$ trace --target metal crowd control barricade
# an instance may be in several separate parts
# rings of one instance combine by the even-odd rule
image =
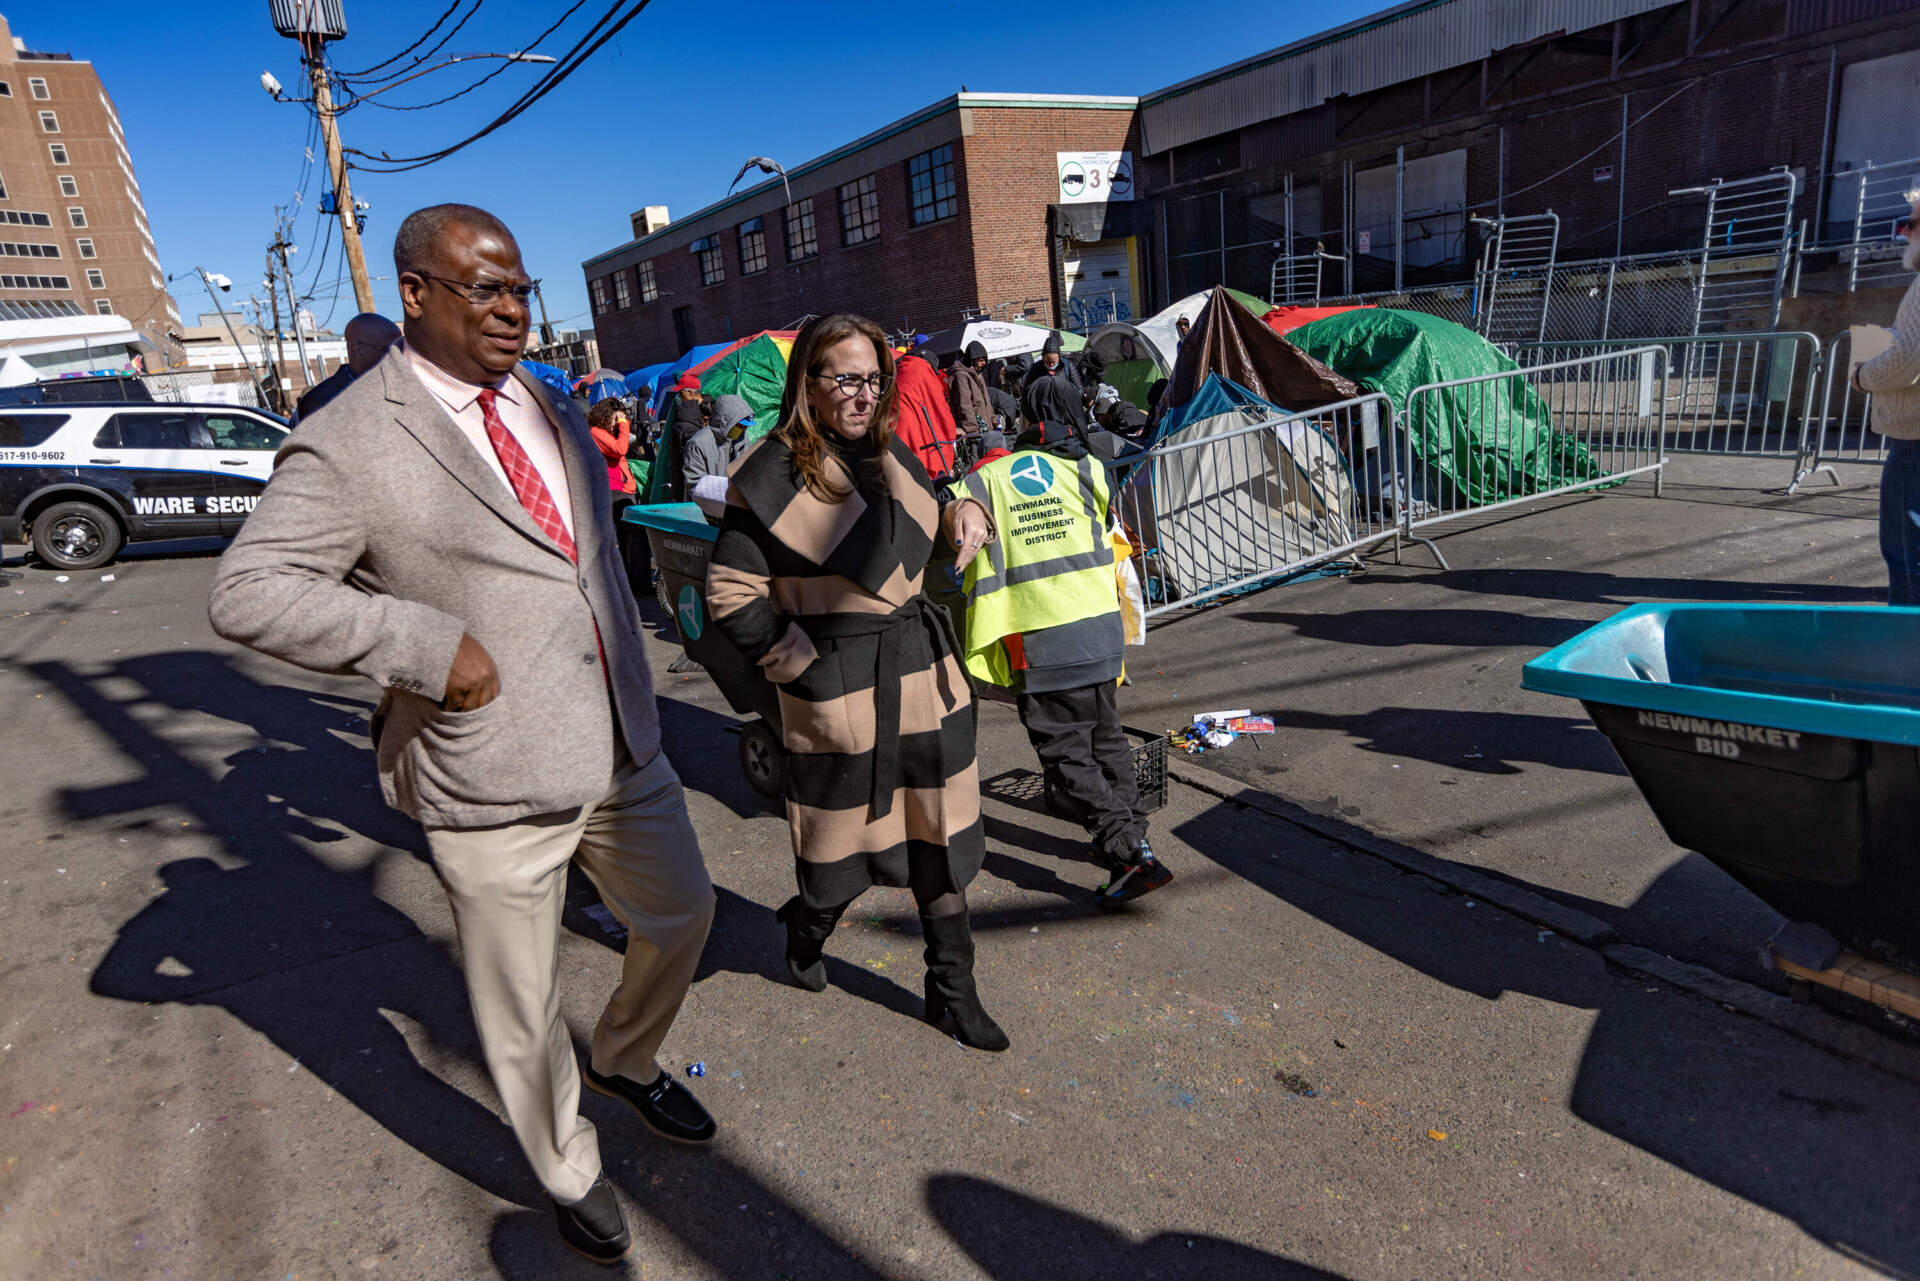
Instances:
[[[1766,332],[1519,345],[1512,352],[1521,365],[1532,366],[1593,354],[1657,345],[1666,351],[1668,373],[1663,395],[1668,452],[1767,457],[1796,457],[1803,453],[1802,435],[1819,402],[1823,358],[1818,337],[1806,332]]]
[[[1657,495],[1665,462],[1667,351],[1660,346],[1643,346],[1526,366],[1516,370],[1420,386],[1408,394],[1400,438],[1399,473],[1411,490],[1412,501],[1403,504],[1402,534],[1430,549],[1443,569],[1448,565],[1435,543],[1414,531],[1469,516],[1561,495],[1612,486],[1637,475],[1654,474]],[[1542,485],[1534,468],[1542,464],[1543,446],[1564,483]]]
[[[1123,464],[1114,474],[1113,511],[1139,549],[1135,559],[1149,618],[1208,601],[1282,577],[1358,556],[1363,550],[1398,538],[1408,489],[1398,471],[1392,402],[1378,393],[1193,439],[1177,439]]]
[[[1795,476],[1789,487],[1789,493],[1817,473],[1825,473],[1836,486],[1841,482],[1832,464],[1836,462],[1877,464],[1885,462],[1886,440],[1873,432],[1871,424],[1872,395],[1854,389],[1851,376],[1851,332],[1843,331],[1829,340],[1824,350],[1817,414],[1809,414],[1802,431]]]

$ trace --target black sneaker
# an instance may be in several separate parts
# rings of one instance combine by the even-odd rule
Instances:
[[[582,1200],[570,1204],[554,1201],[559,1231],[566,1244],[577,1253],[597,1264],[613,1266],[625,1258],[631,1249],[631,1238],[621,1210],[606,1178],[602,1173]]]
[[[1136,849],[1131,861],[1111,863],[1112,877],[1109,883],[1096,889],[1096,901],[1101,907],[1112,908],[1141,897],[1169,883],[1173,878],[1173,873],[1157,860],[1148,842],[1143,841]]]
[[[711,1143],[717,1131],[716,1122],[694,1096],[664,1071],[652,1084],[642,1085],[622,1076],[597,1074],[589,1064],[583,1067],[584,1081],[591,1090],[630,1104],[648,1127],[663,1138],[684,1144],[699,1145]]]

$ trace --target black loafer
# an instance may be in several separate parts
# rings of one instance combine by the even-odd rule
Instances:
[[[600,1075],[588,1065],[583,1068],[585,1084],[599,1093],[629,1103],[648,1127],[663,1138],[684,1144],[699,1145],[711,1143],[717,1131],[716,1122],[694,1096],[664,1071],[651,1085],[642,1085],[617,1075]]]
[[[631,1238],[621,1210],[606,1178],[602,1173],[582,1200],[571,1204],[554,1201],[559,1231],[566,1244],[577,1253],[597,1264],[613,1265],[625,1258],[631,1249]]]

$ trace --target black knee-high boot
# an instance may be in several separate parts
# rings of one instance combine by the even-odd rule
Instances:
[[[808,908],[796,895],[776,911],[776,917],[787,929],[786,962],[791,976],[797,985],[814,992],[823,991],[827,984],[823,955],[824,946],[848,905],[824,910]]]
[[[932,1026],[974,1048],[989,1051],[1005,1051],[1010,1043],[1005,1033],[984,1010],[978,996],[973,972],[975,951],[967,911],[938,916],[920,916],[926,940],[925,1018]]]

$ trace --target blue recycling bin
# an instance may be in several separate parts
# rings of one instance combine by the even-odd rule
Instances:
[[[1611,743],[1671,840],[1708,857],[1788,918],[1820,925],[1848,946],[1909,964],[1920,960],[1920,608],[1736,604],[1671,604],[1632,606],[1525,665],[1522,682],[1528,690],[1577,698]]]

